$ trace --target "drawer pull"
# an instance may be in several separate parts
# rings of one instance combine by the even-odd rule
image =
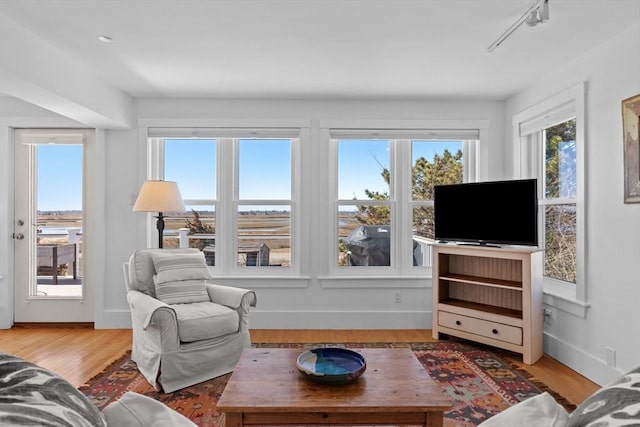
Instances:
[[[496,329],[492,329],[492,333],[494,334],[498,334],[498,330]]]
[[[459,326],[461,325],[461,321],[460,320],[456,320],[455,324]]]

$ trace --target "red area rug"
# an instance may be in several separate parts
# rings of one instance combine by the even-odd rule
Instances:
[[[460,427],[475,426],[491,416],[527,398],[547,391],[551,394],[570,411],[576,408],[559,395],[521,370],[504,360],[494,351],[464,342],[446,341],[429,343],[390,343],[294,344],[253,344],[254,347],[287,347],[304,349],[322,346],[355,348],[396,347],[410,347],[431,376],[451,399],[453,404],[452,410],[446,413],[444,425],[448,427]],[[181,413],[202,427],[224,427],[224,416],[216,411],[216,404],[231,374],[226,375],[168,394],[156,392],[138,371],[127,353],[79,389],[101,409],[128,391],[134,391],[154,398]]]

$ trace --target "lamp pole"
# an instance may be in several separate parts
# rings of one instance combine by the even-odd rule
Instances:
[[[164,219],[162,212],[159,212],[157,217],[156,227],[158,231],[158,246],[159,248],[163,248],[163,231],[165,226]]]

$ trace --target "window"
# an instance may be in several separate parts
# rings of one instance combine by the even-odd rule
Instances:
[[[465,160],[463,154],[465,143],[460,141],[413,140],[411,144],[411,199],[410,203],[412,215],[412,232],[413,266],[431,266],[431,255],[427,245],[435,240],[434,229],[433,189],[435,185],[448,184],[454,184],[464,182]]]
[[[291,199],[292,191],[291,168],[291,139],[239,139],[237,143],[238,178],[237,215],[237,266],[291,266]]]
[[[573,300],[584,300],[584,242],[584,183],[583,146],[584,91],[581,85],[556,96],[514,117],[514,128],[517,133],[516,141],[520,141],[519,168],[521,177],[538,178],[540,239],[541,245],[545,249],[544,264],[544,287],[546,292],[555,293]]]
[[[213,139],[166,139],[162,140],[164,151],[164,179],[177,182],[187,210],[186,214],[173,213],[165,222],[167,229],[174,232],[165,232],[164,247],[177,247],[181,245],[180,239],[176,237],[175,230],[182,228],[187,230],[188,246],[204,251],[208,265],[215,266],[215,260],[216,189],[217,175],[217,141]]]
[[[395,195],[390,193],[390,174],[391,144],[389,140],[370,140],[344,139],[337,141],[338,147],[338,208],[337,212],[339,247],[338,266],[391,266],[392,208]]]
[[[293,188],[295,146],[298,142],[299,131],[292,129],[217,129],[213,128],[183,129],[156,128],[149,130],[152,158],[157,158],[158,170],[154,172],[159,178],[176,181],[189,211],[182,213],[171,213],[165,221],[166,226],[165,235],[166,247],[196,247],[203,251],[208,265],[222,271],[246,270],[253,267],[288,268],[293,266],[295,256],[292,251],[296,226],[292,215],[296,205]]]
[[[544,185],[540,204],[544,210],[544,237],[545,257],[544,272],[547,277],[576,284],[576,252],[577,248],[576,231],[576,151],[575,130],[576,120],[573,118],[543,129],[543,170],[542,174]]]
[[[337,248],[334,265],[341,272],[353,270],[362,273],[363,269],[372,274],[378,274],[382,271],[395,272],[405,271],[415,267],[431,267],[431,257],[429,244],[433,242],[433,186],[439,184],[456,183],[474,179],[475,146],[479,136],[478,130],[462,130],[458,131],[442,130],[370,130],[333,129],[328,131],[335,155],[336,173],[335,197],[333,213],[336,225],[335,244]]]

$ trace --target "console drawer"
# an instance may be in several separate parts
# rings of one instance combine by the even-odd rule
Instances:
[[[522,345],[522,328],[489,321],[467,316],[452,313],[443,311],[438,311],[438,324],[441,326],[466,332],[518,345]]]

